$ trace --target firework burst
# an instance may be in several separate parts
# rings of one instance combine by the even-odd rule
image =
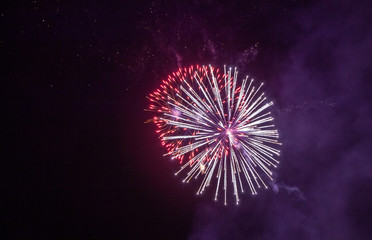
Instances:
[[[178,159],[182,165],[176,175],[182,172],[186,172],[183,182],[188,182],[192,179],[202,179],[196,194],[202,194],[209,185],[215,184],[214,200],[218,199],[219,194],[224,194],[224,203],[227,204],[227,196],[228,186],[232,186],[237,205],[239,202],[239,192],[244,192],[247,183],[249,189],[252,194],[257,194],[257,188],[266,187],[265,178],[272,180],[272,168],[277,166],[278,162],[275,158],[280,152],[276,147],[281,145],[278,141],[278,131],[274,128],[273,119],[268,109],[273,103],[266,100],[264,93],[259,93],[263,83],[255,88],[253,79],[246,78],[241,81],[237,80],[238,70],[224,67],[223,73],[211,66],[197,66],[178,70],[163,81],[159,89],[149,95],[151,103],[148,110],[156,113],[152,121],[156,124],[158,133],[162,144],[167,150],[167,154],[173,159]]]

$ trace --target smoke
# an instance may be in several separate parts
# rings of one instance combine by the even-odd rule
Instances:
[[[244,196],[240,207],[202,204],[195,214],[194,224],[189,239],[352,239],[368,239],[372,234],[372,170],[371,111],[370,102],[372,71],[372,33],[369,29],[371,21],[369,10],[372,6],[368,1],[355,3],[350,1],[324,1],[293,12],[291,20],[284,23],[280,21],[269,27],[273,37],[278,37],[279,42],[289,35],[292,44],[286,53],[282,54],[286,59],[278,64],[276,74],[268,81],[279,87],[270,90],[276,97],[277,121],[283,144],[280,168],[277,171],[277,184],[273,183],[271,187],[274,191],[262,192],[256,197]]]
[[[269,183],[271,187],[275,193],[279,193],[279,191],[285,191],[287,194],[295,196],[299,199],[303,200],[307,200],[306,199],[303,194],[298,187],[294,186],[288,186],[284,184],[278,184],[274,182],[270,182],[272,183]]]

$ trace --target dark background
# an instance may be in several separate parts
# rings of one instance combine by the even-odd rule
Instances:
[[[2,221],[0,235],[4,239],[372,239],[372,126],[371,122],[372,64],[372,4],[368,1],[100,1],[2,1],[0,11],[0,34],[2,102],[3,136],[1,167],[2,197],[5,202],[1,208]],[[222,202],[213,202],[210,196],[195,197],[195,184],[183,185],[173,174],[178,167],[166,157],[154,132],[155,126],[143,123],[153,115],[142,110],[149,104],[145,96],[157,88],[161,80],[179,67],[186,67],[192,64],[211,64],[221,68],[225,64],[238,67],[241,77],[247,74],[265,83],[266,94],[276,103],[272,109],[283,143],[281,161],[269,190],[263,191],[257,196],[244,195],[240,206],[223,206]]]

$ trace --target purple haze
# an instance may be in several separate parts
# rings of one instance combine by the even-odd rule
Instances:
[[[290,35],[292,43],[287,52],[284,60],[276,65],[276,74],[269,74],[268,85],[274,87],[268,90],[276,99],[275,113],[283,144],[280,167],[276,174],[276,183],[271,187],[275,190],[270,193],[266,192],[254,198],[246,197],[240,206],[227,209],[208,204],[201,205],[195,215],[194,227],[189,239],[340,239],[369,239],[372,235],[372,166],[371,115],[372,73],[371,62],[372,58],[371,3],[363,4],[327,1],[293,12],[290,21],[278,22],[271,29],[274,37],[282,36],[284,38]],[[289,32],[296,28],[296,34]]]

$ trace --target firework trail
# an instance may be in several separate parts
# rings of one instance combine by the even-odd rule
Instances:
[[[274,129],[273,120],[268,109],[273,103],[267,102],[264,93],[259,93],[263,83],[256,88],[253,83],[253,79],[249,80],[248,76],[241,81],[237,80],[238,71],[230,68],[226,71],[226,65],[223,73],[211,66],[198,66],[181,69],[168,76],[168,79],[163,81],[159,89],[149,95],[151,103],[148,110],[157,113],[152,120],[158,128],[156,132],[160,135],[161,143],[167,150],[167,154],[173,159],[178,159],[183,165],[176,175],[182,172],[187,173],[183,181],[188,182],[193,178],[201,178],[201,184],[196,194],[201,194],[213,181],[215,185],[215,201],[222,192],[226,205],[228,185],[233,187],[233,191],[237,205],[239,202],[239,191],[243,193],[247,182],[251,194],[257,194],[257,188],[266,187],[265,178],[272,180],[272,168],[277,166],[278,162],[275,158],[281,152],[275,147],[282,144],[277,141],[278,137],[278,131]]]

